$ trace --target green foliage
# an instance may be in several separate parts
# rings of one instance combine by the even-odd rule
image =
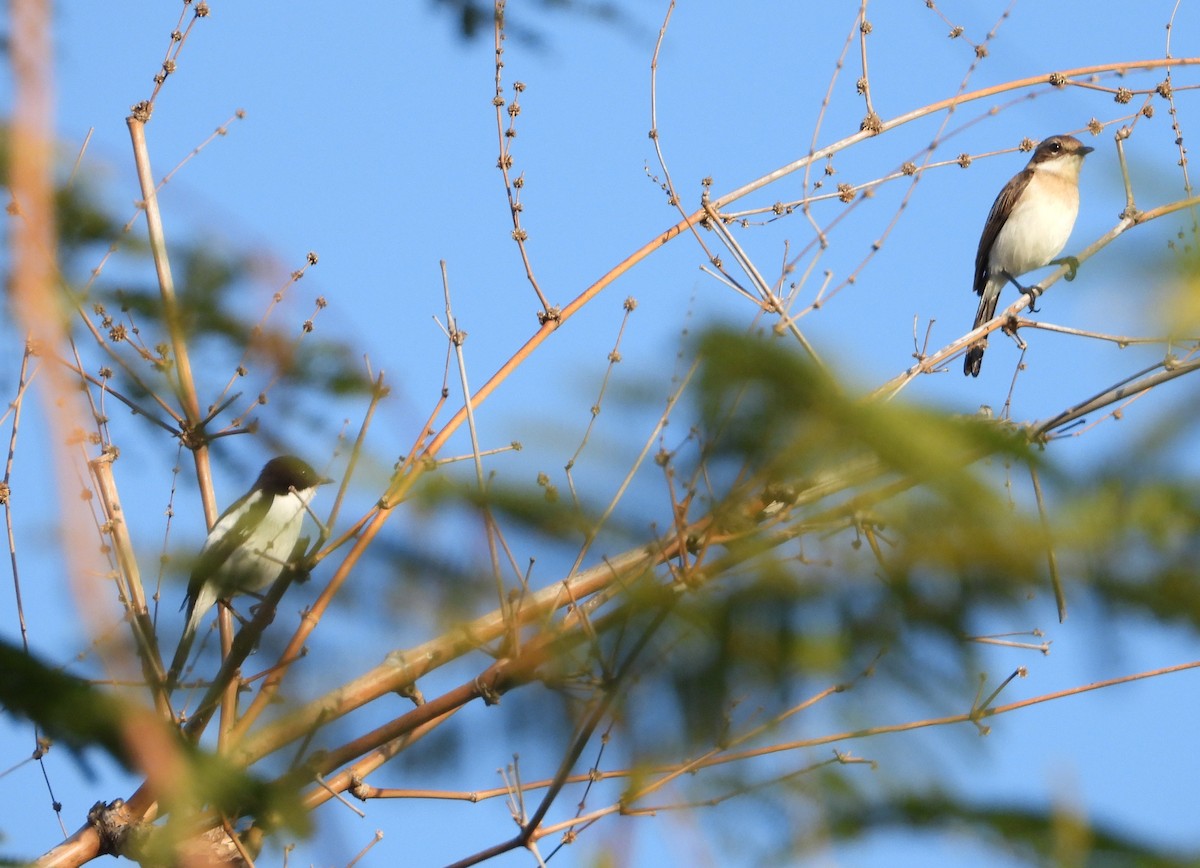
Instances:
[[[883,471],[902,474],[914,484],[933,485],[942,495],[965,501],[989,490],[961,471],[966,462],[986,454],[1002,454],[1025,461],[1033,460],[1026,440],[1008,427],[982,419],[960,417],[894,402],[879,402],[847,394],[825,369],[808,361],[787,344],[720,329],[707,332],[697,344],[702,364],[699,379],[699,413],[713,455],[733,458],[770,482],[783,478],[794,487],[846,468],[850,462],[870,457],[881,463]]]
[[[1142,868],[1189,868],[1200,862],[1200,853],[1187,854],[1170,852],[1122,834],[1117,829],[1091,826],[1082,818],[1064,810],[1045,811],[1002,804],[975,804],[945,793],[931,791],[900,794],[887,801],[864,805],[860,799],[831,799],[826,804],[831,833],[839,840],[852,840],[873,832],[901,829],[911,831],[939,830],[977,839],[984,848],[1014,850],[1024,858],[1041,865],[1106,867],[1135,866]]]
[[[1133,477],[1124,467],[1112,473],[1099,474],[1065,512],[1061,533],[1096,601],[1113,613],[1129,612],[1200,630],[1200,493],[1200,485],[1192,478]]]
[[[49,666],[18,647],[0,641],[0,704],[11,714],[22,716],[35,724],[42,737],[71,749],[83,760],[82,751],[99,748],[129,771],[137,771],[145,758],[144,753],[135,759],[131,752],[131,739],[145,737],[143,729],[152,711],[134,705],[81,679]],[[188,761],[189,788],[186,800],[191,807],[210,806],[229,816],[249,816],[260,818],[269,827],[284,825],[300,832],[308,827],[308,816],[298,809],[294,783],[268,783],[216,756],[205,754],[184,743],[177,733],[160,723],[167,738],[176,740],[176,745]]]
[[[57,212],[59,241],[65,262],[72,264],[86,256],[91,257],[95,250],[95,244],[107,247],[123,237],[126,249],[143,251],[147,248],[143,240],[130,238],[122,232],[123,226],[101,206],[96,196],[83,181],[60,186],[55,192],[55,207]]]
[[[101,749],[128,769],[134,768],[122,736],[122,725],[127,709],[123,702],[96,688],[85,680],[68,675],[42,662],[19,647],[0,641],[0,671],[5,675],[0,680],[0,703],[7,711],[32,721],[47,737],[76,751],[92,748]]]
[[[1043,461],[1020,433],[1003,424],[893,402],[882,403],[849,394],[827,374],[782,343],[716,330],[701,338],[698,404],[704,477],[715,489],[710,507],[728,536],[705,552],[712,583],[680,604],[679,612],[694,631],[674,680],[675,691],[697,728],[711,731],[714,713],[752,682],[771,693],[811,678],[849,677],[882,653],[897,666],[891,672],[901,678],[910,657],[935,642],[954,664],[943,673],[960,689],[971,673],[971,653],[963,644],[980,612],[1024,605],[1031,587],[1049,588],[1044,566],[1049,543],[1038,517],[999,498],[987,471],[971,468],[984,455],[1025,466]]]

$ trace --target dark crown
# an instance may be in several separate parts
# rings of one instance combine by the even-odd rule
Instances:
[[[270,494],[285,494],[292,488],[300,491],[311,488],[329,481],[320,475],[307,463],[298,457],[289,455],[273,458],[263,467],[255,486]]]

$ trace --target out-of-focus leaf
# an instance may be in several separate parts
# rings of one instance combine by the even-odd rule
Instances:
[[[50,738],[73,749],[100,748],[127,768],[132,768],[128,751],[123,741],[121,721],[126,708],[121,701],[95,688],[85,680],[68,675],[42,662],[19,647],[0,640],[0,702],[8,712],[30,719]]]
[[[559,498],[548,498],[541,489],[523,489],[494,482],[489,484],[485,492],[481,492],[474,481],[459,483],[444,475],[426,479],[422,488],[420,501],[427,506],[432,503],[446,504],[456,502],[466,503],[475,508],[486,508],[531,530],[553,539],[569,538],[577,542],[583,539],[594,522],[595,516],[582,513],[571,504]]]
[[[718,330],[700,338],[697,411],[707,498],[698,499],[716,516],[712,538],[697,534],[691,555],[699,563],[697,587],[682,594],[663,642],[661,676],[692,738],[711,742],[741,695],[774,696],[782,709],[789,693],[853,677],[881,654],[892,684],[902,683],[927,696],[967,688],[973,671],[969,637],[979,612],[1024,606],[1031,592],[1050,589],[1044,568],[1050,541],[1035,511],[1014,508],[994,483],[995,462],[1006,461],[1021,470],[1044,461],[1019,432],[997,422],[852,395],[826,373],[780,342]],[[783,502],[782,511],[754,510],[777,494]],[[913,668],[911,660],[932,655],[940,664]]]
[[[881,402],[849,394],[823,370],[783,343],[720,329],[707,332],[700,340],[699,411],[707,441],[716,457],[735,458],[772,482],[781,477],[793,485],[836,470],[854,459],[878,459],[885,471],[906,474],[916,483],[936,485],[957,498],[987,490],[962,471],[964,466],[987,454],[1001,454],[1028,462],[1036,457],[1021,434],[1000,423],[905,405],[901,401]]]
[[[482,36],[490,36],[495,14],[495,4],[486,0],[432,0],[434,7],[454,17],[461,36],[466,40]],[[619,4],[610,0],[540,0],[535,6],[537,12],[555,12],[571,14],[611,24],[624,23],[627,16],[621,9]],[[543,30],[532,23],[535,13],[528,9],[508,7],[505,12],[505,29],[507,35],[527,45],[542,47],[549,44]]]
[[[826,816],[831,833],[838,839],[847,840],[890,829],[950,831],[982,839],[985,846],[1006,845],[1024,853],[1031,862],[1043,865],[1086,865],[1094,868],[1132,866],[1140,868],[1192,868],[1200,862],[1200,853],[1171,852],[1146,842],[1138,841],[1112,828],[1089,825],[1080,817],[1059,811],[1042,811],[1019,806],[974,804],[955,796],[934,792],[905,794],[889,800],[864,805],[861,801],[828,803]]]
[[[87,188],[79,184],[68,187],[61,187],[56,191],[55,204],[57,215],[60,248],[65,258],[70,259],[91,245],[99,244],[108,245],[121,238],[126,248],[137,249],[141,239],[122,235],[122,224],[100,206]]]
[[[130,771],[141,772],[127,742],[144,728],[147,709],[136,707],[79,679],[52,668],[18,647],[0,641],[0,703],[10,713],[30,719],[46,737],[75,751],[100,748]],[[273,783],[262,780],[222,758],[202,753],[179,737],[177,747],[187,766],[192,785],[188,789],[188,800],[191,807],[212,806],[229,816],[253,816],[273,827],[281,824],[299,832],[307,828],[307,814],[299,809],[296,791],[304,783]]]

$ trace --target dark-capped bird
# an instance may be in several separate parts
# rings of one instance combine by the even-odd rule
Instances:
[[[308,504],[319,485],[331,481],[319,475],[309,464],[294,456],[280,456],[267,461],[252,488],[221,515],[208,535],[192,571],[183,608],[187,610],[186,624],[168,674],[168,684],[174,685],[185,664],[201,621],[218,599],[226,599],[237,594],[263,591],[273,583],[293,556]]]
[[[1065,246],[1073,228],[1079,208],[1078,178],[1084,157],[1095,150],[1069,135],[1056,135],[1043,140],[1036,148],[1026,167],[1006,183],[993,204],[980,239],[975,266],[974,291],[980,298],[973,329],[993,319],[1001,290],[1009,281],[1025,292],[1016,279],[1025,273],[1053,263]],[[964,374],[978,377],[988,339],[984,336],[972,344],[965,357]]]

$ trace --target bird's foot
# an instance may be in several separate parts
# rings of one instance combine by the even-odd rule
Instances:
[[[1028,287],[1024,286],[1012,275],[1005,272],[1004,275],[1007,279],[1020,293],[1030,296],[1029,309],[1031,313],[1037,313],[1036,302],[1036,298],[1044,292],[1044,288],[1037,284],[1034,284]]]
[[[1044,288],[1037,284],[1030,285],[1032,286],[1022,288],[1022,291],[1030,297],[1028,309],[1030,313],[1037,313],[1041,311],[1036,306],[1036,299],[1044,292]]]
[[[1067,273],[1063,276],[1069,282],[1075,279],[1079,266],[1079,261],[1077,257],[1071,256],[1067,256],[1052,260],[1049,264],[1061,266],[1065,265],[1068,269]]]
[[[266,599],[265,595],[254,591],[245,591],[245,595],[253,598],[257,601],[250,605],[248,609],[249,618],[244,617],[231,607],[230,610],[241,626],[245,626],[258,616],[259,612],[266,603]]]

